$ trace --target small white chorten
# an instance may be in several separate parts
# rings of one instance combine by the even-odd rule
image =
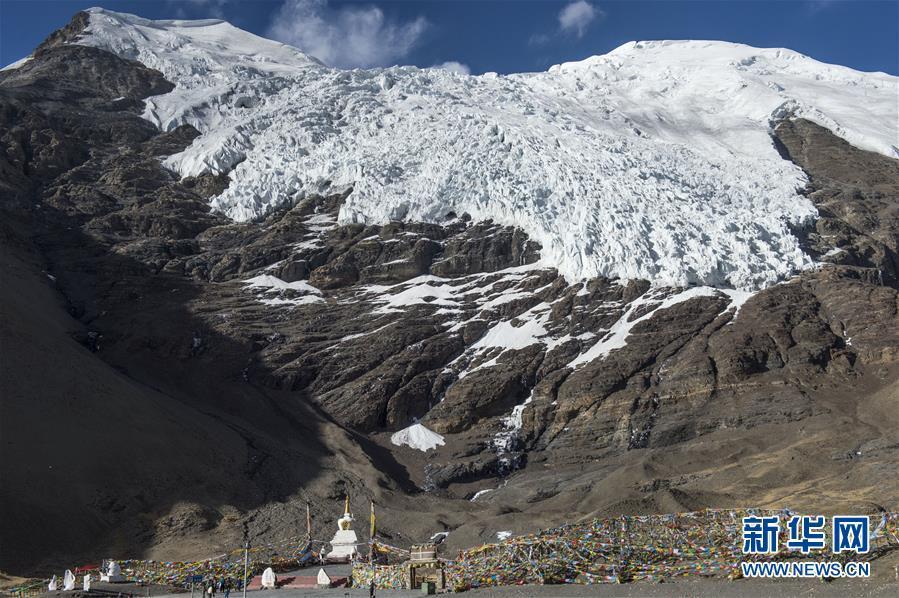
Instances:
[[[117,562],[113,561],[109,561],[106,572],[101,572],[100,579],[101,582],[116,583],[125,581],[123,576],[121,574],[121,569]]]
[[[76,580],[74,575],[71,570],[66,569],[64,576],[64,584],[63,591],[70,591],[74,590]]]
[[[268,566],[263,573],[261,579],[261,585],[263,589],[274,589],[277,584],[277,577],[272,568]]]
[[[317,577],[317,586],[322,589],[331,587],[332,580],[325,570],[322,568],[320,568]]]
[[[342,517],[337,521],[338,525],[338,529],[331,541],[332,550],[326,556],[326,560],[330,562],[349,562],[357,553],[356,547],[358,539],[356,534],[352,527],[354,519],[349,510],[349,497],[347,496],[345,504],[345,511]]]

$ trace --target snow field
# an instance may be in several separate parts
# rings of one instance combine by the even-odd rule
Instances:
[[[160,70],[177,86],[173,92],[148,99],[144,116],[166,130],[190,123],[203,133],[189,148],[164,162],[183,176],[227,171],[232,184],[211,204],[235,220],[251,220],[310,194],[353,188],[340,214],[339,222],[382,223],[397,219],[442,222],[452,212],[521,228],[542,246],[543,265],[555,267],[571,282],[596,276],[648,279],[659,285],[683,286],[694,284],[756,291],[814,265],[789,229],[810,225],[817,212],[798,192],[806,182],[803,172],[779,156],[771,140],[771,127],[778,119],[796,116],[811,119],[860,147],[897,157],[896,77],[824,64],[792,51],[704,41],[629,42],[607,54],[556,66],[543,73],[469,76],[444,70],[409,67],[347,71],[328,68],[296,49],[249,34],[220,21],[154,21],[92,8],[90,26],[78,43],[102,47]]]

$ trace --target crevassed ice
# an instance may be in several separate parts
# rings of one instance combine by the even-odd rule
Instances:
[[[183,175],[228,172],[231,184],[211,205],[236,220],[251,220],[308,194],[353,188],[340,214],[340,222],[382,223],[394,219],[441,221],[453,213],[520,227],[542,246],[542,261],[571,280],[591,277],[642,278],[669,285],[701,284],[754,290],[772,284],[812,264],[790,229],[810,225],[817,211],[798,191],[807,182],[801,170],[779,156],[769,135],[773,121],[794,115],[816,121],[859,147],[897,157],[896,77],[824,64],[795,52],[719,42],[632,42],[602,56],[556,66],[543,73],[467,76],[442,70],[407,67],[347,71],[328,68],[294,48],[249,34],[220,21],[151,21],[92,8],[90,28],[80,42],[106,48],[161,70],[177,89],[147,101],[145,117],[167,130],[188,122],[203,133],[188,149],[167,159],[165,164]]]

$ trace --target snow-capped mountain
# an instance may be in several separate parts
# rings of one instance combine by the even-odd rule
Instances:
[[[336,71],[297,50],[213,21],[152,21],[93,8],[47,38],[28,58],[0,71],[0,398],[3,402],[0,510],[0,571],[45,573],[39,563],[92,562],[99,555],[194,560],[251,542],[291,546],[310,501],[316,539],[333,534],[333,504],[349,493],[358,513],[377,502],[379,528],[399,547],[444,534],[448,550],[495,540],[497,530],[524,532],[596,515],[755,506],[858,513],[899,500],[899,409],[899,161],[895,156],[897,78],[826,65],[787,50],[763,50],[719,42],[640,42],[541,74],[467,76],[427,68]]]
[[[780,156],[771,137],[772,123],[792,115],[818,123],[861,148],[897,157],[896,77],[824,64],[792,51],[704,41],[631,42],[601,56],[555,66],[544,73],[469,76],[441,70],[406,67],[349,71],[328,68],[293,48],[249,34],[220,21],[154,21],[92,8],[89,26],[77,42],[102,48],[160,70],[176,87],[173,92],[147,100],[145,117],[167,131],[188,123],[202,132],[189,148],[166,159],[166,165],[184,176],[227,172],[231,183],[211,204],[237,221],[253,220],[308,195],[353,188],[339,215],[339,222],[385,223],[391,220],[442,222],[463,214],[521,228],[542,246],[541,259],[572,281],[602,276],[674,285],[693,283],[749,289],[763,288],[815,264],[800,248],[792,229],[808,227],[817,212],[799,192],[807,182],[801,170]]]

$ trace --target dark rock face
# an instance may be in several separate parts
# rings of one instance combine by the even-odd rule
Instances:
[[[455,547],[489,538],[496,529],[522,531],[596,513],[658,511],[734,505],[840,507],[899,499],[896,480],[872,481],[899,463],[895,388],[898,368],[897,261],[898,162],[856,149],[820,127],[802,120],[782,122],[775,132],[783,153],[806,170],[821,217],[803,241],[824,265],[757,294],[738,309],[724,292],[650,288],[648,281],[568,281],[538,264],[540,247],[519,230],[461,217],[448,223],[337,224],[345,194],[306,198],[255,223],[233,223],[209,211],[208,200],[228,186],[227,175],[181,180],[161,167],[160,157],[181,151],[199,134],[189,126],[162,133],[140,117],[143,98],[172,89],[159,73],[96,49],[67,45],[87,22],[79,17],[47,40],[23,68],[0,73],[0,242],[16,262],[23,289],[53,278],[38,309],[25,329],[0,328],[4,347],[32,338],[64,351],[55,363],[25,349],[4,374],[4,435],[14,439],[1,467],[9,488],[51,488],[56,480],[15,431],[38,427],[69,399],[88,405],[58,421],[59,438],[75,423],[98,442],[72,443],[72,481],[56,501],[5,492],[3,510],[23,513],[0,523],[4,539],[62,527],[73,519],[103,522],[75,529],[62,547],[49,538],[0,555],[0,570],[26,570],[54,558],[136,555],[193,556],[197,546],[232,546],[246,524],[259,540],[293,536],[297,509],[311,499],[324,529],[330,502],[348,490],[360,504],[372,497],[383,507],[383,527],[401,544],[434,533],[433,513],[438,511]],[[427,454],[390,444],[389,434],[418,421],[444,436],[447,444]],[[40,395],[39,375],[25,365],[69,372],[67,383],[50,376]],[[2,291],[5,309],[27,313],[11,285]],[[29,410],[29,399],[46,395],[40,413]],[[471,503],[473,492],[498,486],[503,486]]]
[[[896,201],[899,191],[899,163],[895,160],[876,154],[856,150],[846,142],[836,138],[826,129],[807,121],[785,121],[778,127],[777,136],[788,157],[810,174],[810,183],[806,191],[820,212],[815,231],[807,239],[810,249],[820,254],[822,260],[833,264],[876,269],[876,281],[896,288],[899,278],[899,206]]]

